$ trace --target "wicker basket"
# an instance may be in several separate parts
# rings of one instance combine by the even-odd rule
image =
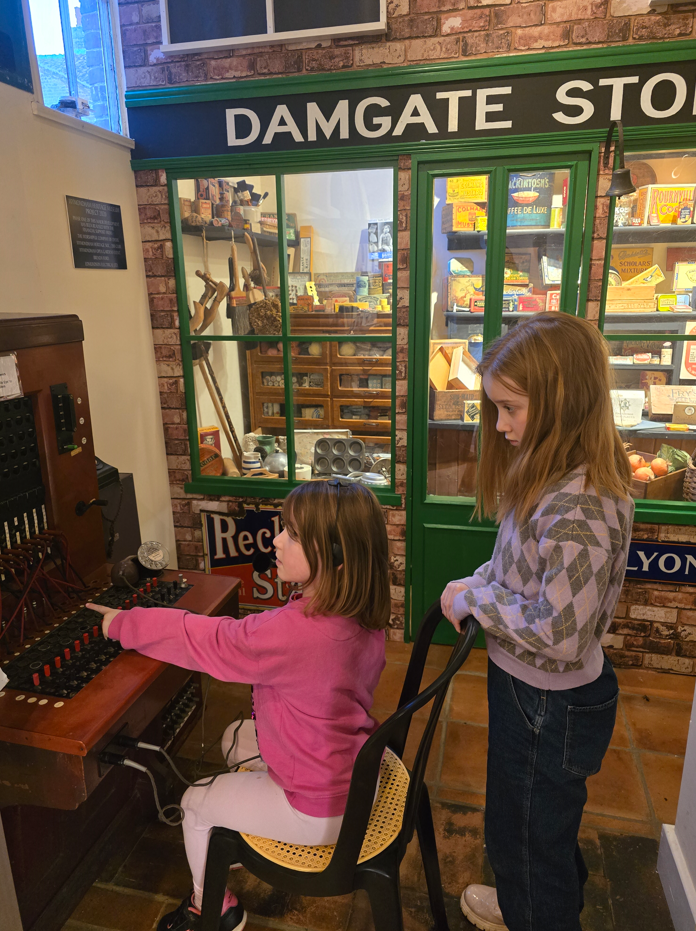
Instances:
[[[689,457],[683,484],[683,499],[686,501],[696,501],[696,465],[694,465],[693,459]]]

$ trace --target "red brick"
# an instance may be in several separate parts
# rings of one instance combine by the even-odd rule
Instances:
[[[150,2],[141,4],[140,10],[141,16],[142,23],[156,22],[160,22],[160,6],[159,2]]]
[[[171,227],[167,224],[141,224],[140,229],[141,238],[144,242],[148,241],[163,240],[171,240]]]
[[[174,275],[174,264],[172,259],[164,259],[146,258],[144,260],[146,275],[151,276],[170,276]]]
[[[632,605],[629,612],[631,618],[668,623],[677,623],[677,610],[672,608],[638,605]]]
[[[627,606],[625,603],[619,602],[616,606],[614,613],[614,618],[625,618],[627,611]]]
[[[696,610],[679,610],[679,622],[686,624],[696,625]]]
[[[417,13],[424,13],[445,11],[451,10],[464,9],[467,5],[466,0],[412,0],[412,12]]]
[[[554,24],[521,29],[515,33],[515,48],[522,50],[552,48],[564,46],[569,43],[570,29],[568,25]]]
[[[617,650],[607,647],[606,652],[614,666],[619,667],[637,667],[643,664],[644,655],[640,653],[629,652],[624,650]]]
[[[610,627],[610,632],[620,634],[625,634],[633,636],[649,636],[651,632],[651,625],[649,621],[635,621],[627,619],[613,621]]]
[[[146,55],[144,47],[126,47],[122,49],[123,61],[123,65],[125,69],[137,68],[146,65]]]
[[[405,58],[405,47],[403,43],[395,42],[391,42],[356,48],[355,67],[368,67],[376,65],[391,64],[400,64],[404,62]]]
[[[462,40],[462,56],[490,55],[501,52],[508,52],[511,47],[511,32],[483,32],[465,36]]]
[[[150,169],[148,170],[138,170],[134,172],[134,177],[136,186],[153,186],[158,184],[158,175],[157,170]]]
[[[202,83],[207,81],[207,67],[205,61],[186,61],[182,62],[175,62],[166,65],[167,83],[171,85],[194,83]]]
[[[608,20],[595,20],[573,26],[572,34],[573,42],[578,45],[583,45],[624,42],[628,41],[630,30],[630,21],[626,19],[619,20],[615,19]]]
[[[157,23],[151,24],[126,26],[121,29],[122,42],[124,46],[139,46],[156,43],[161,43],[162,39],[161,25]]]
[[[441,59],[458,57],[460,48],[459,39],[452,37],[444,37],[442,38],[414,39],[406,42],[406,53],[408,61],[415,61]]]
[[[119,5],[119,22],[121,27],[136,24],[140,22],[140,7],[136,4],[131,4],[127,5]]]
[[[693,13],[681,13],[679,14],[653,14],[636,17],[633,24],[633,39],[664,39],[690,35],[693,27]]]
[[[656,655],[652,654],[645,654],[644,666],[650,668],[665,670],[676,673],[687,674],[693,673],[694,663],[692,659],[684,657]]]
[[[148,293],[162,293],[166,292],[166,279],[162,278],[148,278],[146,282]]]
[[[522,4],[517,3],[507,7],[493,9],[493,27],[519,27],[541,25],[544,21],[544,2],[531,2]]]
[[[593,19],[603,19],[607,16],[608,0],[552,0],[546,4],[546,23],[562,23],[574,20]]]
[[[352,68],[353,62],[353,51],[349,48],[329,48],[327,49],[316,49],[307,51],[305,57],[305,67],[307,72],[327,72]]]
[[[696,607],[696,593],[692,592],[656,591],[652,591],[650,597],[652,604],[676,608],[692,608]]]
[[[490,21],[490,9],[480,8],[452,14],[441,18],[441,31],[442,35],[462,33],[475,32],[488,29]]]
[[[676,655],[680,657],[696,657],[696,642],[678,642],[676,646]]]
[[[468,5],[469,8],[484,6],[499,6],[511,4],[511,0],[469,0]]]
[[[156,361],[174,361],[179,357],[176,351],[175,347],[163,346],[155,346],[154,348]]]
[[[209,60],[207,62],[208,80],[212,81],[219,80],[225,80],[252,76],[255,72],[253,56],[238,57]]]
[[[436,16],[424,16],[403,16],[393,19],[388,25],[387,40],[434,36],[437,32],[437,26],[438,22]]]
[[[625,648],[628,650],[636,650],[667,655],[672,655],[674,648],[674,643],[671,641],[647,637],[643,638],[639,637],[629,637],[628,635],[625,639]]]
[[[303,59],[301,51],[275,51],[256,56],[256,70],[258,74],[280,74],[301,72],[303,69]]]
[[[652,629],[652,636],[662,640],[691,639],[687,636],[681,638],[676,627],[671,625],[660,623],[654,623]],[[691,629],[686,627],[682,629],[687,631]]]
[[[176,295],[172,294],[160,294],[156,295],[152,294],[149,299],[150,311],[176,311],[178,307]],[[168,322],[166,326],[171,326],[172,322]]]

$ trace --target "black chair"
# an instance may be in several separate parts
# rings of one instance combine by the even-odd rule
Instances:
[[[480,625],[468,616],[444,670],[424,691],[418,693],[431,639],[442,616],[439,601],[430,607],[417,634],[397,710],[366,740],[355,761],[343,823],[335,847],[299,847],[267,841],[217,826],[212,830],[208,850],[202,908],[201,931],[217,931],[230,865],[239,863],[269,885],[292,894],[321,897],[344,895],[363,888],[369,895],[376,931],[403,931],[399,867],[416,828],[436,931],[448,931],[432,814],[424,776],[434,733],[449,684],[472,648]],[[432,707],[409,775],[401,761],[413,714],[432,700]],[[367,832],[373,851],[361,856]],[[371,819],[373,804],[383,815]],[[374,801],[379,776],[379,796]]]

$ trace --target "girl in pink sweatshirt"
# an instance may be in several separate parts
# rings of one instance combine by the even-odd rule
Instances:
[[[285,530],[274,540],[279,578],[302,589],[285,606],[242,618],[208,617],[168,608],[139,608],[117,612],[92,603],[88,606],[104,615],[103,635],[120,640],[125,648],[227,681],[253,685],[253,721],[244,722],[233,749],[233,724],[222,737],[222,751],[230,768],[255,756],[247,772],[232,772],[188,789],[182,798],[184,842],[193,878],[193,894],[159,922],[158,931],[195,931],[199,923],[208,839],[214,825],[295,844],[331,844],[337,841],[356,755],[377,725],[369,713],[375,688],[385,664],[385,634],[390,608],[386,528],[380,506],[370,490],[361,485],[335,480],[298,485],[286,498],[283,511]],[[227,892],[219,931],[242,931],[247,915],[236,897]]]

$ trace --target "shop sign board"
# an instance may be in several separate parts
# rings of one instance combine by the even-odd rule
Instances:
[[[183,157],[237,153],[290,151],[363,145],[494,138],[500,136],[556,133],[576,129],[605,129],[611,120],[622,119],[625,127],[659,126],[692,122],[696,111],[696,61],[669,62],[594,68],[539,74],[522,72],[514,76],[407,85],[253,97],[220,99],[135,105],[129,106],[129,127],[137,143],[133,155],[137,159]]]
[[[280,607],[287,602],[291,588],[279,578],[275,567],[262,571],[254,568],[254,562],[260,557],[274,555],[272,541],[282,530],[280,509],[262,507],[258,508],[245,507],[243,518],[211,511],[201,511],[206,564],[206,572],[235,577],[241,579],[240,606],[257,610]]]
[[[123,226],[120,206],[66,195],[69,224],[75,268],[102,269],[118,269],[127,269]]]
[[[688,544],[655,542],[638,540],[632,540],[630,546],[625,579],[682,584],[696,584],[696,546]]]

